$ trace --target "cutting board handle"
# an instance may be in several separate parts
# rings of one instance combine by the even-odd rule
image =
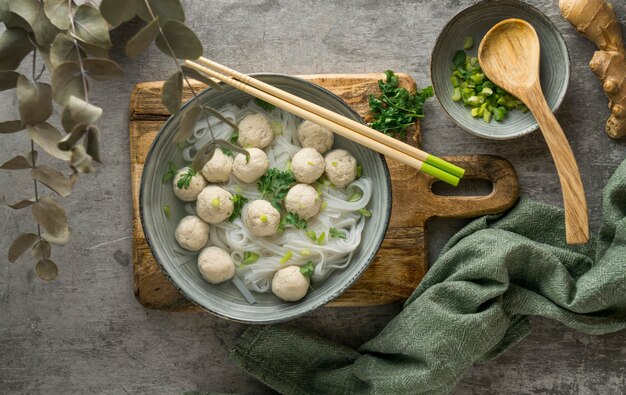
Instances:
[[[468,179],[479,179],[491,181],[494,187],[490,194],[481,196],[445,196],[437,195],[432,192],[432,185],[438,180],[426,175],[418,179],[428,185],[418,189],[428,191],[421,200],[426,219],[433,217],[456,218],[474,217],[501,212],[509,208],[519,199],[519,186],[515,169],[506,159],[492,155],[474,155],[472,156],[461,156],[445,157],[445,159],[465,169],[466,173],[462,181]]]

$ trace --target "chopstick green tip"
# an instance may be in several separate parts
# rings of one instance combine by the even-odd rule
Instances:
[[[464,176],[465,170],[453,164],[442,159],[432,155],[428,155],[424,163],[429,164],[436,168],[440,169],[443,171],[459,178],[461,178]]]
[[[427,163],[423,163],[421,170],[425,173],[430,175],[438,179],[454,186],[457,186],[460,180],[459,178],[439,168],[432,166]]]

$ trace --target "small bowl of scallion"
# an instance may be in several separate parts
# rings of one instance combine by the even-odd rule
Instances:
[[[538,32],[541,46],[541,60],[540,71],[541,85],[549,105],[554,112],[559,108],[566,94],[570,73],[569,53],[565,41],[554,24],[536,8],[517,0],[485,0],[463,10],[450,20],[440,33],[431,56],[431,78],[434,91],[445,112],[462,128],[475,135],[486,138],[500,140],[517,138],[532,132],[538,128],[537,122],[523,103],[509,93],[492,83],[484,74],[477,59],[477,53],[480,42],[489,29],[502,20],[510,18],[517,18],[529,21]]]

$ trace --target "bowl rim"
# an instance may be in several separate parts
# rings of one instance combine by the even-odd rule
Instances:
[[[153,244],[150,233],[145,224],[144,218],[145,210],[144,201],[146,184],[144,180],[145,174],[142,170],[138,200],[141,225],[145,238],[151,253],[158,267],[172,285],[190,302],[202,310],[229,321],[250,324],[271,324],[290,321],[314,311],[340,296],[352,286],[363,274],[369,267],[374,260],[384,240],[391,218],[393,202],[393,195],[390,172],[384,155],[377,153],[381,160],[384,181],[387,187],[389,203],[382,221],[385,231],[375,243],[372,252],[362,259],[365,263],[361,266],[360,270],[339,289],[316,302],[308,308],[285,317],[273,319],[250,320],[233,317],[211,309],[199,303],[175,282],[162,263],[160,258],[154,252]],[[299,77],[280,73],[263,72],[246,74],[253,77],[277,77],[289,79],[306,84],[313,88],[345,105],[346,109],[355,116],[358,121],[365,124],[364,120],[353,108],[337,95],[324,87]],[[163,130],[173,121],[174,117],[196,100],[193,96],[181,106],[178,113],[170,115],[160,128],[149,148],[144,164],[149,161],[155,150],[158,142],[164,135]],[[213,89],[208,87],[197,93],[198,97]],[[226,85],[222,82],[217,83],[221,85]]]
[[[527,10],[546,22],[552,31],[556,33],[557,38],[563,46],[567,60],[565,63],[566,70],[566,74],[565,82],[558,96],[552,112],[557,114],[565,99],[569,87],[571,75],[571,54],[563,35],[551,19],[544,13],[534,6],[520,0],[481,0],[459,11],[446,23],[437,36],[435,43],[431,52],[429,63],[429,74],[435,95],[440,106],[448,117],[458,126],[472,135],[491,140],[511,140],[523,137],[539,129],[539,126],[535,119],[534,124],[513,134],[503,136],[484,133],[465,126],[459,123],[455,117],[450,113],[438,95],[433,78],[433,69],[434,71],[433,59],[437,50],[438,52],[440,42],[451,26],[466,16],[466,14],[475,9],[486,5],[497,6],[505,4],[515,7]]]

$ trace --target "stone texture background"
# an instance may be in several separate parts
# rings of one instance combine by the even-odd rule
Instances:
[[[16,264],[8,264],[5,253],[0,256],[0,393],[136,393],[169,394],[195,389],[265,394],[269,389],[237,369],[228,359],[228,349],[245,327],[201,313],[168,313],[144,310],[133,297],[130,249],[131,211],[127,119],[129,94],[134,83],[165,78],[172,70],[172,62],[153,49],[136,61],[125,59],[120,47],[140,25],[132,23],[113,34],[117,47],[112,56],[128,71],[124,80],[106,85],[93,82],[91,100],[106,110],[101,123],[105,164],[96,174],[81,178],[74,193],[65,202],[74,232],[72,243],[53,252],[61,272],[56,282],[45,283],[36,278],[31,260],[23,258]],[[200,35],[208,56],[244,72],[321,73],[379,72],[388,68],[412,74],[420,85],[428,84],[429,55],[439,31],[453,15],[473,2],[464,0],[415,1],[296,1],[278,0],[218,1],[186,0],[185,6],[189,24]],[[508,393],[513,394],[618,394],[626,388],[626,332],[594,337],[574,332],[559,324],[536,317],[533,334],[497,360],[472,368],[456,389],[458,394]],[[595,48],[561,18],[554,0],[531,0],[532,4],[550,16],[564,35],[571,52],[572,76],[568,95],[558,116],[580,161],[594,229],[599,225],[601,188],[626,154],[626,141],[612,141],[604,134],[604,122],[608,115],[605,95],[586,65]],[[424,147],[435,154],[493,153],[506,157],[516,166],[524,195],[560,205],[559,183],[545,144],[538,133],[511,142],[489,142],[465,133],[444,115],[436,101],[428,103],[424,125]],[[399,310],[398,305],[375,308],[321,309],[292,323],[353,347],[375,336]],[[21,232],[34,231],[30,213],[1,209],[0,214],[0,251],[6,251],[12,239]],[[464,221],[435,220],[430,225],[432,258]],[[0,173],[0,191],[12,201],[31,191],[31,184],[5,172]],[[0,162],[28,148],[24,136],[1,136]],[[13,93],[1,94],[0,120],[14,119],[18,111]],[[626,2],[614,0],[615,9],[622,22],[626,22]],[[466,188],[485,192],[484,184]]]

